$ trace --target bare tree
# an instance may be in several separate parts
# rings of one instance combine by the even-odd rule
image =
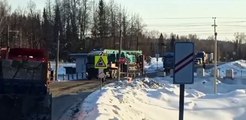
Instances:
[[[234,49],[236,53],[237,59],[239,59],[243,56],[244,56],[242,53],[242,44],[246,42],[246,35],[243,33],[242,33],[236,32],[238,33],[234,33],[235,39],[235,43],[234,41],[235,46]]]
[[[90,45],[94,44],[94,48],[99,48],[100,46],[99,39],[98,41],[99,37],[99,29],[98,25],[99,21],[97,11],[98,13],[98,8],[94,6],[96,6],[96,3],[93,3],[92,18],[93,19],[92,22],[91,33],[91,37],[92,39],[90,43],[92,44]]]
[[[85,43],[86,35],[87,33],[89,28],[89,24],[90,16],[89,17],[90,8],[89,1],[87,0],[82,0],[79,7],[79,13],[78,18],[79,30],[80,40],[82,43],[82,45],[81,46],[83,50],[86,48],[86,41]]]
[[[7,21],[7,17],[10,13],[11,8],[10,7],[7,2],[7,0],[2,0],[4,1],[0,1],[0,46],[3,46],[4,42],[2,39],[3,36],[2,35],[4,28],[5,30],[7,26],[6,25]]]
[[[129,25],[129,21],[127,15],[127,13],[125,9],[123,9],[122,12],[122,37],[124,44],[123,45],[125,46],[122,46],[126,49],[129,49],[130,43],[129,45],[128,33]]]
[[[110,38],[111,36],[110,40],[111,39],[110,43],[113,43],[109,46],[111,47],[115,49],[116,49],[116,45],[115,45],[117,37],[117,25],[118,27],[117,20],[117,7],[114,2],[114,0],[111,0],[109,4],[109,9],[110,25]]]
[[[54,11],[53,13],[52,9],[53,11],[52,6],[53,8],[51,0],[46,0],[46,6],[45,7],[47,16],[47,20],[52,23],[53,21]]]

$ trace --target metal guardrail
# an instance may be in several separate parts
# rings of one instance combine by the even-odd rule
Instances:
[[[82,72],[84,73],[69,74],[62,74],[58,75],[59,80],[80,80],[87,79],[86,72]]]

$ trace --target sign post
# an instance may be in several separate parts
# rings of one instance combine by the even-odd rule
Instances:
[[[105,56],[95,56],[95,60],[94,65],[97,70],[98,68],[98,78],[100,79],[101,85],[101,89],[102,87],[102,85],[106,77],[106,76],[104,72],[104,68],[105,70],[108,66],[107,67],[108,61],[108,60],[107,56],[103,55]]]
[[[193,84],[194,80],[194,43],[190,42],[178,42],[176,43],[175,44],[175,64],[174,75],[174,79],[173,83],[176,84],[180,84],[180,88],[179,113],[179,120],[183,120],[184,118],[184,96],[185,84]]]

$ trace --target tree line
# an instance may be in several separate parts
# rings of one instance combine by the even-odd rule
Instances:
[[[199,39],[194,33],[186,36],[180,36],[176,34],[167,35],[167,34],[156,31],[149,31],[145,29],[145,25],[138,14],[130,14],[125,7],[123,7],[112,0],[106,3],[104,0],[98,0],[96,3],[95,0],[54,0],[56,1],[46,0],[46,6],[41,10],[37,10],[35,3],[32,1],[29,2],[26,9],[18,8],[12,11],[11,7],[6,0],[0,0],[0,47],[7,47],[5,46],[13,47],[36,48],[44,48],[48,50],[50,58],[54,59],[56,55],[57,41],[60,40],[60,58],[68,61],[70,53],[81,52],[88,52],[94,49],[104,48],[111,49],[118,49],[119,47],[120,40],[122,40],[122,49],[137,50],[143,50],[145,55],[153,55],[156,53],[162,54],[168,51],[173,51],[175,41],[192,41],[195,43],[197,50],[202,50],[212,52],[213,50],[213,38],[211,37],[205,40]],[[245,50],[245,35],[242,33],[235,33],[235,41],[227,42],[219,41],[219,53],[221,54],[221,58],[230,57],[237,59],[246,58],[243,52]]]
[[[215,43],[214,36],[211,36],[206,39],[199,39],[197,35],[195,34],[190,34],[186,36],[180,36],[177,34],[171,34],[169,38],[165,37],[168,35],[162,35],[162,33],[157,41],[158,43],[157,49],[154,51],[158,51],[159,54],[162,55],[166,52],[173,52],[174,50],[174,46],[175,42],[193,42],[195,46],[195,53],[199,52],[200,51],[204,51],[207,53],[214,53]],[[221,61],[230,61],[235,60],[242,59],[246,60],[246,52],[245,54],[246,48],[246,35],[243,33],[242,33],[236,32],[238,33],[234,33],[235,40],[230,41],[218,40],[217,47],[218,60]]]
[[[1,30],[0,33],[1,47],[9,46],[12,47],[44,48],[50,52],[50,57],[54,58],[58,39],[60,39],[60,44],[61,58],[65,59],[70,53],[77,52],[86,52],[96,48],[110,48],[114,49],[118,48],[120,38],[123,42],[123,49],[138,49],[137,39],[139,40],[142,35],[143,27],[144,26],[139,15],[127,13],[127,10],[116,3],[112,0],[108,3],[106,3],[102,0],[97,3],[89,0],[57,0],[53,3],[51,0],[47,0],[45,8],[41,11],[36,9],[36,4],[32,1],[29,2],[26,10],[17,9],[11,12],[11,7],[6,0],[0,0],[0,26]]]

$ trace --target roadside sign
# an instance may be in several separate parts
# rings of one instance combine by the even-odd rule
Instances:
[[[180,84],[180,88],[179,105],[179,120],[183,120],[184,118],[184,98],[185,84],[192,84],[194,81],[194,75],[193,71],[194,67],[194,43],[190,42],[176,42],[175,45],[175,60],[174,79],[174,84]]]
[[[105,80],[106,76],[104,72],[104,69],[100,68],[98,70],[98,77],[100,81],[100,91],[102,89],[103,83]]]
[[[192,84],[194,81],[194,61],[194,44],[191,42],[179,42],[175,43],[175,64],[174,75],[174,79],[173,83],[176,84]]]
[[[98,78],[102,79],[106,77],[105,72],[104,74],[104,69],[99,69],[98,72]]]
[[[127,59],[125,58],[120,58],[119,61],[119,63],[123,64],[127,62]]]
[[[96,69],[97,68],[100,69],[98,68],[105,69],[107,68],[108,60],[107,56],[95,56],[95,63],[94,61],[95,65],[94,63]]]

